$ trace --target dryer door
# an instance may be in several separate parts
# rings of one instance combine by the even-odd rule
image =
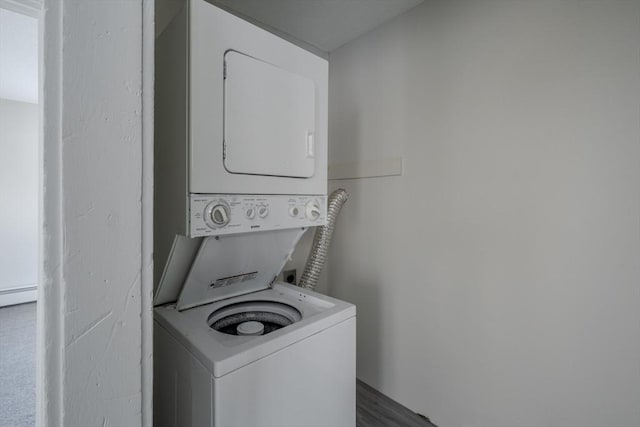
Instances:
[[[240,174],[280,176],[298,178],[311,178],[315,173],[314,150],[315,118],[315,86],[314,81],[244,54],[231,50],[225,53],[224,116],[224,165],[228,172]]]

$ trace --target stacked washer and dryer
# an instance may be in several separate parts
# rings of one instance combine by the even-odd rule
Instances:
[[[355,426],[355,306],[305,289],[276,281],[306,228],[326,223],[328,62],[203,0],[171,1],[167,8],[174,8],[174,16],[156,39],[156,106],[154,258],[156,284],[154,291],[154,422],[155,426],[193,427],[271,426],[276,427],[333,426]]]

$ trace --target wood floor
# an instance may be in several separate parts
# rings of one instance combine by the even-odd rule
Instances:
[[[357,381],[356,402],[357,409],[356,418],[356,427],[437,427],[427,419],[420,416],[374,389],[368,385],[359,380]]]

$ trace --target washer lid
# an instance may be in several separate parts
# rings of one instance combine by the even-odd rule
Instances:
[[[186,309],[216,301],[268,288],[275,280],[289,258],[305,229],[289,229],[247,233],[228,236],[210,237],[203,240],[184,283],[177,302],[177,309],[181,311]]]

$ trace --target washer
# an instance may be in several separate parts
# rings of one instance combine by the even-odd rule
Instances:
[[[154,417],[156,426],[186,427],[190,426],[233,427],[291,427],[312,426],[355,427],[355,339],[356,309],[353,305],[315,292],[273,280],[288,258],[304,230],[293,229],[204,238],[176,302],[161,305],[155,308]]]
[[[355,427],[355,307],[351,304],[275,281],[306,228],[327,224],[327,135],[328,61],[202,0],[164,0],[162,10],[174,12],[156,36],[154,198],[154,422],[155,426],[190,427]]]
[[[155,370],[156,392],[154,401],[156,426],[257,426],[272,427],[329,426],[355,426],[355,306],[283,283],[277,283],[270,289],[205,305],[182,312],[171,306],[159,307],[155,314],[155,335],[156,345]],[[213,330],[210,319],[221,310],[231,309],[240,304],[263,306],[265,302],[290,308],[300,313],[300,319],[287,326],[259,336],[236,336]]]

